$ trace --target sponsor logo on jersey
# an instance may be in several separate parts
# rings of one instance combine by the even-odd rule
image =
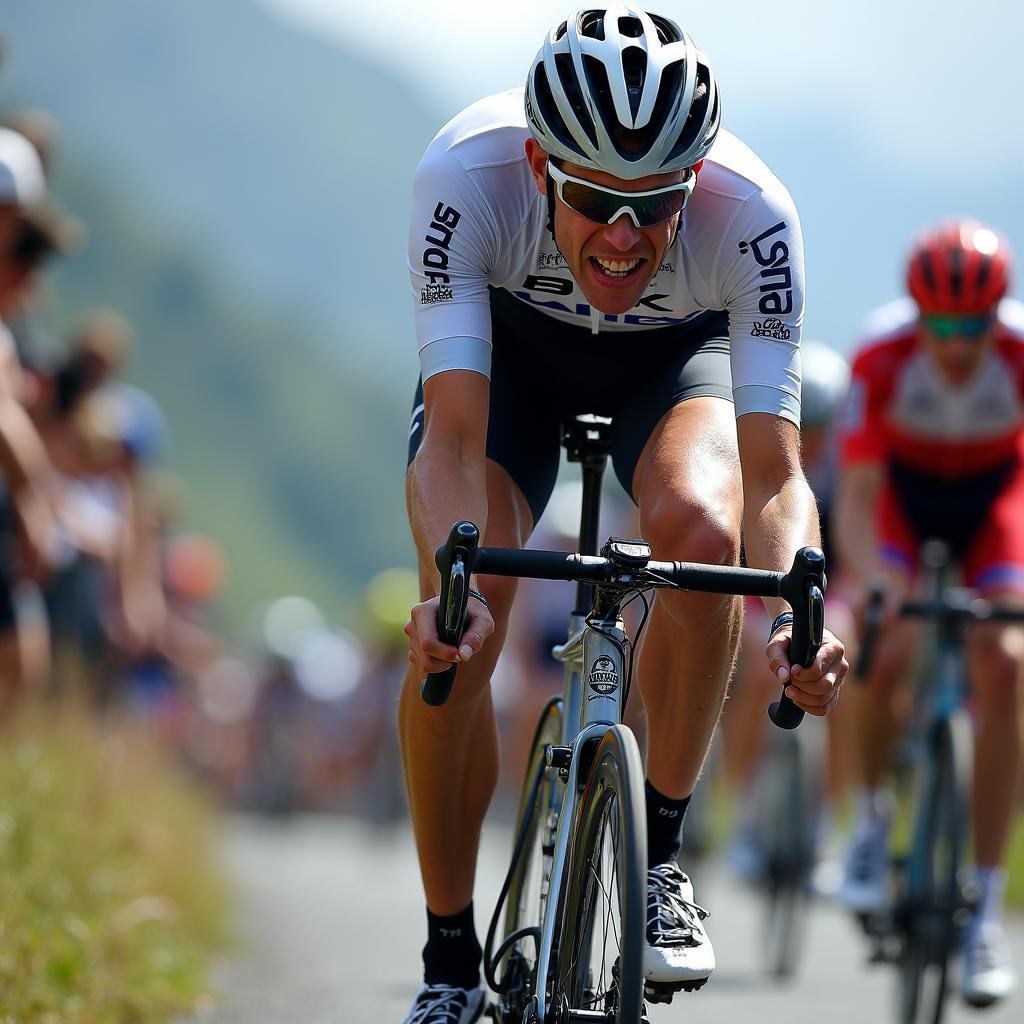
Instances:
[[[791,331],[777,318],[768,318],[762,322],[755,321],[749,335],[753,337],[769,337],[781,340],[788,340],[791,336]]]
[[[789,265],[790,251],[787,243],[780,238],[768,241],[787,228],[786,221],[780,221],[749,241],[739,241],[738,246],[742,254],[751,253],[761,269],[760,276],[763,282],[760,287],[759,311],[767,315],[787,316],[793,310],[791,269]]]
[[[547,253],[543,252],[538,255],[537,266],[538,270],[567,268],[568,264],[561,252]]]
[[[421,295],[420,300],[421,304],[431,304],[451,301],[454,297],[453,289],[450,286],[442,284],[427,284],[421,291]]]
[[[556,300],[544,301],[523,290],[517,290],[512,293],[518,298],[536,307],[588,319],[591,315],[591,306],[586,303],[575,303],[572,307]],[[650,316],[630,313],[622,315],[601,313],[602,321],[610,323],[620,323],[630,326],[669,326],[682,323],[690,317]],[[665,297],[661,295],[653,295],[643,300],[646,305],[657,299]],[[557,294],[562,294],[552,289],[543,289]]]
[[[421,303],[427,303],[450,300],[453,296],[449,288],[447,296],[439,298],[427,298],[432,286],[451,285],[448,273],[450,245],[456,228],[462,217],[460,212],[442,202],[437,202],[425,240],[428,244],[422,255],[425,276],[430,283],[421,293]]]
[[[591,668],[588,678],[589,687],[596,692],[590,695],[588,699],[595,699],[600,696],[607,696],[613,693],[618,686],[619,680],[615,663],[610,657],[603,655],[597,658]]]

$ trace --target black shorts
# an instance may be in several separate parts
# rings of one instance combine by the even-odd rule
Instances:
[[[534,309],[500,289],[491,289],[492,353],[487,456],[503,467],[523,492],[537,522],[555,486],[561,455],[561,424],[588,412],[612,418],[612,458],[616,476],[631,498],[634,470],[648,438],[667,411],[687,398],[713,396],[732,401],[727,312],[706,311],[680,325],[634,332],[603,332],[594,336],[590,329],[563,323]],[[423,389],[420,381],[414,402],[408,456],[411,464],[423,437]]]

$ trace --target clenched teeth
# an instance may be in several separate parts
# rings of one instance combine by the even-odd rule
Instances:
[[[611,260],[606,260],[599,257],[593,257],[594,262],[598,265],[603,272],[611,276],[617,276],[621,277],[626,276],[634,270],[641,262],[640,258],[625,261]]]

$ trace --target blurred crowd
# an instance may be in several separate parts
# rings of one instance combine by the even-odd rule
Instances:
[[[167,750],[231,804],[279,813],[302,809],[352,810],[390,821],[405,815],[392,711],[405,650],[402,626],[417,589],[414,574],[398,569],[383,573],[368,587],[365,615],[348,630],[329,625],[327,616],[302,596],[285,596],[254,613],[250,634],[229,644],[217,609],[229,571],[225,551],[215,539],[185,528],[186,485],[165,468],[172,431],[154,395],[127,381],[134,347],[146,343],[123,312],[102,305],[79,312],[65,332],[49,327],[61,300],[46,269],[59,261],[85,258],[89,226],[54,200],[50,185],[58,154],[59,124],[39,109],[5,109],[0,104],[0,726],[29,705],[64,703],[87,707],[101,722],[125,714],[144,724]]]

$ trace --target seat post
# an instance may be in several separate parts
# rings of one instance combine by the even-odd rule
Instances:
[[[563,425],[562,444],[566,449],[568,462],[580,462],[582,478],[582,494],[578,551],[582,554],[591,555],[598,553],[599,542],[601,492],[603,476],[611,446],[609,431],[611,419],[587,414]],[[577,583],[575,614],[586,614],[593,602],[593,584]]]

